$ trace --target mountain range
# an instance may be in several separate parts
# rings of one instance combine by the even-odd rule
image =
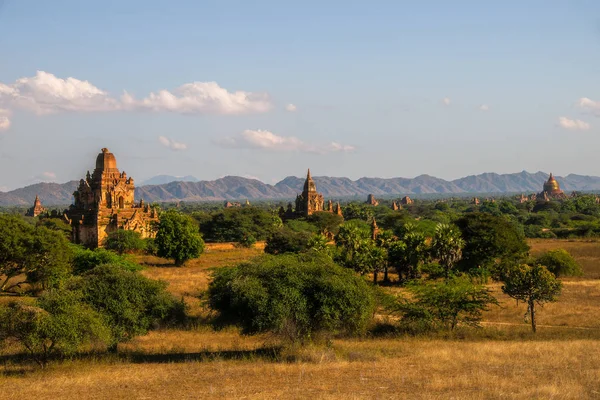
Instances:
[[[361,178],[357,180],[341,177],[314,177],[317,188],[326,198],[365,197],[369,194],[383,197],[432,194],[465,195],[472,193],[536,193],[541,191],[543,184],[548,178],[548,174],[543,172],[531,173],[524,171],[519,173],[507,174],[485,173],[449,181],[427,175],[421,175],[414,178]],[[293,198],[302,191],[305,178],[288,177],[274,185],[266,184],[258,180],[234,176],[228,176],[211,181],[190,181],[193,177],[180,178],[165,176],[160,176],[147,180],[163,182],[174,178],[174,181],[159,184],[143,185],[136,188],[135,199],[143,199],[148,202],[192,201],[216,201],[231,200],[286,199]],[[31,205],[38,194],[43,204],[48,206],[70,204],[78,182],[71,181],[63,184],[51,183],[39,183],[8,192],[0,192],[0,206]],[[570,174],[564,177],[556,177],[564,191],[600,191],[600,177]]]

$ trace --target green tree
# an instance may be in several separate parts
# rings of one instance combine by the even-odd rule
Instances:
[[[299,253],[307,251],[311,246],[311,240],[315,235],[305,231],[298,232],[292,230],[285,226],[284,227],[275,232],[267,239],[264,251],[269,254]]]
[[[456,223],[460,230],[465,243],[462,253],[462,258],[456,266],[462,271],[477,275],[489,273],[498,263],[519,260],[527,254],[529,247],[525,241],[524,234],[512,223],[501,217],[483,213],[471,213],[460,218]]]
[[[583,270],[577,261],[564,249],[554,249],[556,250],[551,250],[541,255],[536,259],[536,263],[544,266],[557,277],[562,276],[583,276]]]
[[[385,250],[386,254],[386,259],[383,265],[383,271],[384,275],[383,280],[384,284],[389,282],[389,277],[388,273],[389,267],[389,250],[392,245],[396,240],[394,236],[392,231],[388,230],[383,230],[378,233],[376,240],[376,245],[381,248]]]
[[[129,253],[133,253],[141,251],[145,249],[145,243],[139,232],[128,230],[120,229],[116,231],[110,232],[104,242],[104,247],[109,250],[113,250],[119,254]]]
[[[171,210],[161,213],[155,242],[158,249],[158,256],[174,260],[176,266],[182,266],[187,261],[191,259],[198,258],[202,253],[204,249],[204,243],[197,227],[189,216],[182,214],[175,210]]]
[[[536,315],[535,304],[542,305],[547,302],[555,302],[561,291],[562,285],[560,281],[545,267],[537,264],[532,265],[522,264],[504,271],[502,278],[504,284],[502,287],[503,292],[509,296],[519,301],[522,301],[528,304],[528,308],[531,318],[532,331],[536,333]]]
[[[3,275],[3,280],[0,284],[0,291],[7,292],[27,284],[45,289],[57,285],[60,281],[68,276],[70,271],[71,251],[67,240],[62,233],[40,226],[36,228],[28,224],[21,218],[17,216],[0,215],[0,275]],[[25,275],[25,280],[15,280],[19,275]]]
[[[214,278],[208,289],[209,305],[220,313],[220,322],[236,324],[242,327],[244,333],[249,334],[264,332],[273,332],[293,341],[307,342],[312,340],[319,333],[331,334],[342,333],[363,334],[374,313],[374,297],[371,289],[363,279],[355,276],[352,272],[337,265],[328,257],[314,254],[287,254],[279,256],[265,255],[254,260],[231,267],[220,268],[214,274]]]
[[[465,246],[465,242],[462,237],[459,229],[449,224],[438,224],[430,246],[433,258],[437,259],[439,263],[444,270],[446,279],[448,279],[455,265],[462,258],[462,250]]]
[[[308,222],[316,226],[319,232],[327,237],[334,237],[338,233],[340,225],[343,223],[344,219],[342,216],[328,212],[316,212],[306,218]]]
[[[427,246],[425,235],[419,231],[411,224],[407,224],[404,229],[404,234],[401,239],[392,243],[388,252],[388,258],[390,263],[396,270],[401,280],[408,280],[417,278],[420,274],[422,265],[429,259],[429,250]]]
[[[475,285],[467,277],[453,277],[442,282],[437,281],[431,282],[415,282],[408,285],[409,290],[413,294],[415,301],[404,306],[404,318],[408,321],[426,322],[435,326],[452,330],[459,324],[463,324],[478,327],[481,320],[483,311],[487,311],[490,305],[498,304],[497,300],[491,295],[489,290],[481,285]]]
[[[136,272],[124,270],[119,266],[105,264],[88,271],[79,278],[74,280],[69,285],[69,289],[82,293],[82,301],[104,316],[111,331],[111,350],[116,350],[117,343],[129,340],[136,336],[146,334],[150,328],[158,324],[183,318],[184,312],[184,305],[167,292],[165,282],[148,279]]]
[[[109,331],[101,315],[85,304],[81,302],[79,294],[75,292],[60,290],[55,290],[47,293],[36,301],[36,306],[30,306],[14,302],[0,308],[0,341],[15,340],[24,347],[34,361],[44,368],[51,357],[59,357],[71,355],[80,350],[83,345],[95,342],[103,343],[108,342],[110,336]]]
[[[10,280],[24,273],[25,273],[30,250],[31,239],[33,235],[34,228],[18,216],[4,215],[0,215],[0,275],[4,276],[4,279],[0,285],[0,291],[7,292],[19,283],[10,283]]]
[[[72,268],[71,264],[73,257],[73,253],[71,245],[61,232],[51,230],[42,226],[36,228],[33,234],[29,245],[30,249],[27,259],[26,277],[27,277],[26,283],[43,290],[58,286],[71,275]]]

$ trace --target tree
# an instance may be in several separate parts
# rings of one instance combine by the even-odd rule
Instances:
[[[304,231],[298,232],[292,230],[285,226],[284,227],[275,232],[267,239],[264,251],[270,254],[299,253],[307,251],[311,246],[311,239],[315,236],[312,234]]]
[[[72,268],[71,263],[73,256],[72,246],[61,232],[51,230],[42,226],[36,228],[31,238],[29,254],[27,258],[27,263],[26,274],[27,280],[24,282],[37,287],[43,290],[56,287],[70,276]]]
[[[244,334],[271,332],[278,334],[291,341],[307,342],[312,340],[319,333],[331,334],[342,333],[363,334],[374,313],[374,297],[371,289],[364,280],[356,276],[352,272],[337,265],[328,257],[314,254],[287,254],[278,256],[266,255],[233,267],[220,268],[214,272],[214,278],[209,286],[208,298],[211,307],[220,313],[219,322],[240,325]]]
[[[340,215],[328,212],[316,212],[311,215],[307,217],[307,221],[312,224],[316,226],[321,234],[331,238],[335,236],[338,233],[340,225],[344,222],[344,218]]]
[[[83,274],[81,278],[71,281],[68,289],[81,293],[83,302],[104,316],[111,330],[111,349],[116,350],[117,343],[129,340],[138,335],[146,334],[151,327],[157,324],[180,318],[184,315],[184,305],[166,291],[167,283],[149,279],[135,272],[125,270],[118,266],[106,264],[97,267]]]
[[[15,284],[9,284],[10,280],[25,272],[30,249],[31,237],[32,237],[34,228],[28,224],[21,218],[16,216],[0,215],[0,275],[4,275],[4,279],[0,285],[0,291],[8,291],[17,285]]]
[[[577,261],[564,249],[554,249],[556,250],[551,250],[541,255],[536,259],[536,263],[544,266],[557,277],[562,276],[579,276],[583,275],[583,270]]]
[[[140,233],[135,231],[120,229],[110,233],[104,242],[104,247],[109,250],[113,250],[119,254],[139,252],[145,249],[145,243]]]
[[[446,279],[448,279],[455,265],[462,258],[462,250],[465,245],[464,241],[459,230],[453,226],[448,224],[438,224],[430,246],[433,258],[437,259],[444,270]]]
[[[34,361],[44,368],[52,356],[67,356],[75,353],[85,344],[95,342],[106,343],[110,337],[108,328],[105,324],[101,315],[85,304],[81,302],[79,293],[65,290],[54,290],[47,293],[37,300],[35,306],[30,306],[14,302],[0,308],[0,341],[15,340],[24,347]]]
[[[457,266],[460,270],[474,274],[487,274],[498,263],[519,260],[527,254],[529,247],[525,241],[524,234],[513,224],[502,217],[492,215],[484,213],[470,213],[457,220],[456,224],[460,230],[465,243],[462,253],[462,258]]]
[[[429,251],[426,243],[426,239],[423,233],[417,231],[413,224],[406,224],[403,237],[399,240],[392,243],[388,252],[388,258],[391,265],[395,267],[400,279],[408,280],[417,278],[420,274],[422,264],[428,260],[429,256]]]
[[[386,254],[386,259],[383,266],[383,271],[384,275],[383,280],[384,284],[389,282],[388,270],[389,268],[389,250],[392,245],[396,239],[394,236],[392,231],[388,230],[383,230],[379,232],[376,238],[376,245],[381,248],[385,250]]]
[[[158,226],[158,230],[155,242],[158,249],[158,256],[174,260],[176,266],[182,266],[187,261],[191,259],[198,258],[204,250],[204,243],[197,227],[189,216],[182,214],[175,210],[169,210],[161,214]]]
[[[345,267],[350,268],[361,274],[363,274],[374,271],[374,260],[381,254],[377,250],[374,242],[370,237],[370,233],[367,224],[361,221],[354,220],[345,223],[341,226],[338,233],[335,238],[336,244],[341,250],[340,256],[337,260]]]
[[[0,284],[0,291],[6,292],[26,284],[34,285],[39,284],[44,289],[57,285],[60,281],[68,276],[70,272],[71,251],[67,240],[62,233],[40,226],[35,228],[25,222],[22,218],[15,216],[0,215],[0,275],[4,275],[4,279]],[[15,282],[14,278],[24,274],[26,279]]]
[[[481,320],[483,311],[487,311],[490,305],[498,304],[497,300],[491,295],[489,290],[483,286],[474,284],[466,277],[454,277],[443,282],[415,282],[408,286],[416,301],[404,306],[405,313],[404,317],[408,320],[419,320],[452,330],[460,323],[478,327]]]
[[[562,285],[560,281],[545,267],[537,264],[532,265],[522,264],[513,267],[503,273],[502,279],[504,283],[502,289],[504,293],[518,301],[522,301],[527,303],[531,318],[532,331],[536,333],[536,317],[535,304],[542,305],[547,302],[555,302],[561,291]]]

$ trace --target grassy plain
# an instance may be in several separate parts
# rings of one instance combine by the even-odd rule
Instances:
[[[212,398],[369,398],[478,399],[501,398],[552,399],[600,399],[600,242],[536,240],[530,242],[533,253],[553,248],[566,248],[583,265],[585,277],[564,280],[564,291],[558,302],[539,309],[539,332],[534,336],[523,319],[526,307],[502,295],[498,283],[490,286],[502,304],[486,313],[483,329],[461,329],[454,333],[415,337],[372,337],[361,339],[336,339],[331,346],[277,351],[277,339],[267,336],[242,337],[234,328],[215,332],[206,325],[196,324],[185,330],[168,330],[156,331],[120,346],[119,356],[86,356],[68,361],[54,363],[44,371],[11,361],[10,349],[5,350],[0,378],[0,398],[29,399],[87,398],[96,399]],[[242,249],[227,245],[209,246],[202,257],[179,269],[164,260],[144,256],[139,260],[146,264],[144,275],[169,282],[171,291],[187,301],[194,315],[202,316],[206,311],[197,297],[208,285],[211,268],[238,262],[261,253],[261,249]]]

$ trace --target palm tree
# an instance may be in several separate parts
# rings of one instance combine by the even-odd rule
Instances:
[[[460,230],[456,227],[452,225],[440,223],[437,226],[431,242],[431,253],[434,258],[438,259],[439,263],[444,269],[446,279],[448,279],[452,270],[457,262],[461,260],[462,256],[462,250],[465,246],[465,242],[461,235]]]

